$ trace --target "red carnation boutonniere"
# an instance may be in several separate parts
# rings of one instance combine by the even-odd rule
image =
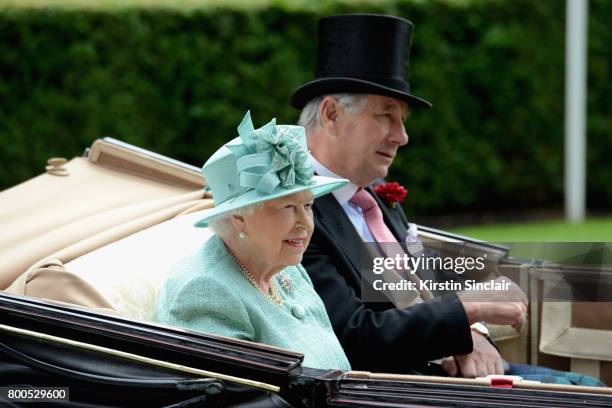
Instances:
[[[395,208],[398,202],[400,205],[404,200],[408,194],[408,190],[397,182],[389,182],[378,185],[374,188],[374,192],[390,207]]]

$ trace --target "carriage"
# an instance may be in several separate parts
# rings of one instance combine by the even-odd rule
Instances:
[[[344,407],[371,406],[415,407],[420,406],[536,407],[612,406],[612,389],[538,384],[507,376],[472,379],[418,376],[389,373],[312,369],[302,365],[303,356],[299,352],[162,325],[151,321],[156,297],[171,266],[210,236],[210,230],[190,227],[213,204],[200,169],[111,138],[96,140],[81,157],[70,159],[50,158],[43,174],[0,193],[0,334],[0,386],[4,390],[39,390],[43,387],[58,387],[68,392],[64,398],[36,399],[32,393],[22,393],[23,399],[0,396],[10,406],[58,406],[91,407],[126,406]],[[607,268],[561,264],[544,259],[516,257],[511,246],[485,242],[419,225],[419,237],[425,247],[451,255],[484,253],[492,267],[485,274],[465,277],[480,282],[502,273],[519,283],[530,299],[529,322],[520,334],[505,326],[491,326],[493,337],[506,361],[541,365],[588,374],[612,385],[612,309],[607,301],[612,289],[612,280]],[[596,289],[597,294],[574,297],[574,301],[559,301],[553,295],[568,288],[560,285],[560,276],[573,278],[579,283],[569,288],[575,296],[575,287]]]

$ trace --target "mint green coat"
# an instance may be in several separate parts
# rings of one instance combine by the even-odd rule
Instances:
[[[220,238],[214,235],[196,253],[180,261],[174,266],[158,298],[155,318],[158,322],[271,345],[305,353],[304,365],[313,368],[350,370],[349,362],[333,330],[322,301],[315,291],[308,275],[301,265],[288,267],[283,271],[291,280],[291,289],[281,287],[281,273],[275,275],[276,284],[283,300],[283,306],[276,305],[249,282],[228,252]]]

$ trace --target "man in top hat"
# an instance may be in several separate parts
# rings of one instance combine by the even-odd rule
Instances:
[[[409,143],[404,124],[410,108],[431,107],[429,102],[412,94],[405,78],[405,67],[409,54],[412,24],[405,19],[389,16],[360,14],[325,17],[319,22],[319,41],[316,79],[295,90],[290,99],[291,106],[302,110],[299,123],[306,128],[312,162],[318,175],[347,178],[352,183],[314,202],[315,231],[302,261],[323,300],[335,331],[354,369],[376,371],[460,375],[471,377],[504,373],[504,364],[496,348],[488,340],[485,326],[470,327],[477,322],[508,324],[521,331],[526,311],[526,299],[516,284],[503,293],[506,301],[489,301],[480,294],[478,303],[452,293],[433,298],[428,291],[384,292],[373,291],[366,267],[373,257],[398,254],[397,244],[411,240],[408,222],[400,206],[388,207],[370,187],[374,182],[385,177],[400,147]],[[399,282],[404,275],[418,282],[418,276],[387,271],[382,277],[385,281]],[[429,361],[445,357],[441,365],[431,365]]]

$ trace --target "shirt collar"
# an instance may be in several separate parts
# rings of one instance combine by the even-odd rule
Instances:
[[[332,193],[341,206],[346,204],[353,196],[359,188],[356,184],[350,182],[347,185],[339,189],[333,191]],[[336,178],[343,178],[336,174],[327,168],[322,164],[310,153],[310,161],[314,168],[316,173],[321,176]]]

